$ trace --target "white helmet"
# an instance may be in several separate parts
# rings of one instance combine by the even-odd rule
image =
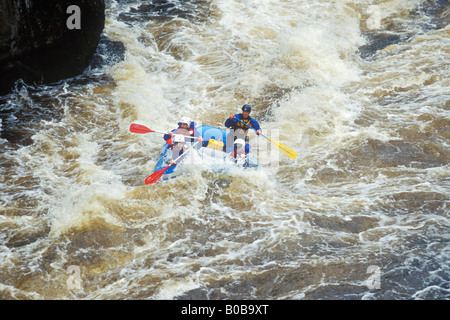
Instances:
[[[185,138],[184,135],[180,134],[176,134],[175,136],[174,134],[173,142],[176,143],[183,143],[185,142]]]
[[[189,125],[190,121],[191,120],[187,117],[182,117],[180,121],[180,125],[181,123],[185,123]]]
[[[245,146],[245,141],[242,139],[236,139],[234,142],[235,145],[240,145]]]

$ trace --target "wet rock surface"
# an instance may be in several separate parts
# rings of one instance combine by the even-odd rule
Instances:
[[[31,1],[23,0],[0,0],[0,72],[2,76],[0,82],[0,94],[7,94],[19,78],[28,83],[50,83],[78,75],[89,65],[90,61],[96,50],[105,22],[105,0],[81,0],[73,1],[63,0],[53,1],[35,0]],[[76,11],[68,8],[73,5],[77,6]]]

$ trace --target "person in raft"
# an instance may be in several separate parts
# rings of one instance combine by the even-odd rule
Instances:
[[[173,134],[171,140],[172,155],[172,159],[170,162],[171,166],[177,164],[176,159],[178,159],[188,148],[188,146],[185,140],[186,140],[186,136],[182,134]],[[177,160],[180,161],[181,159]]]
[[[178,124],[178,128],[174,129],[163,136],[164,140],[171,146],[172,150],[172,159],[170,164],[176,164],[174,160],[180,156],[184,151],[188,149],[186,142],[192,142],[195,140],[199,141],[199,145],[201,146],[203,139],[195,128],[195,122],[191,121],[187,117],[183,117]]]
[[[250,116],[251,110],[251,106],[247,104],[245,104],[242,108],[242,113],[238,114],[231,114],[231,116],[225,121],[225,125],[227,128],[236,129],[243,129],[244,133],[246,134],[249,127],[251,127],[255,129],[257,134],[259,135],[262,131],[258,122],[252,118]],[[241,123],[244,122],[245,124]]]
[[[232,133],[228,135],[227,140],[227,145],[233,145],[233,142],[237,139],[243,139],[248,142],[247,132],[250,126],[256,130],[256,134],[259,135],[262,131],[258,122],[251,117],[250,118],[251,109],[251,105],[245,104],[242,108],[242,113],[238,114],[232,114],[225,122],[225,127],[232,129]]]
[[[164,140],[170,145],[173,146],[173,142],[172,139],[173,135],[180,134],[186,136],[186,141],[188,142],[192,142],[197,139],[200,143],[201,146],[203,139],[196,129],[195,128],[195,122],[191,121],[186,117],[182,117],[182,118],[178,124],[178,128],[174,129],[163,136]]]
[[[233,147],[230,147],[227,151],[227,152],[231,158],[236,159],[244,159],[246,156],[250,151],[250,145],[247,143],[242,139],[236,139],[234,142]]]

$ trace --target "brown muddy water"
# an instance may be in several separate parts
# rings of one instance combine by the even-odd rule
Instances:
[[[96,57],[99,62],[79,77],[51,85],[29,86],[19,83],[13,92],[0,98],[0,191],[0,299],[423,299],[450,299],[450,148],[449,2],[445,1],[344,1],[269,0],[247,1],[230,0],[137,2],[107,0],[106,38],[124,43],[125,52],[119,52],[103,38]],[[188,176],[147,186],[143,183],[156,164],[163,141],[157,133],[142,135],[129,133],[129,123],[138,122],[160,132],[173,129],[181,117],[188,116],[203,124],[220,125],[246,102],[253,106],[252,116],[260,122],[263,132],[299,152],[296,160],[286,157],[263,138],[250,134],[252,147],[269,151],[261,155],[261,168],[256,171],[238,171],[226,176],[201,168],[192,170]]]

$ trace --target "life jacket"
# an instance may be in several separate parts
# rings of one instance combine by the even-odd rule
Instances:
[[[242,114],[239,114],[239,120],[240,120],[248,125],[249,126],[247,126],[242,123],[238,121],[235,123],[234,124],[235,129],[240,128],[244,130],[244,132],[248,132],[247,131],[251,125],[251,119],[253,119],[249,116],[247,119],[243,118]]]
[[[188,148],[189,147],[185,144],[187,143],[178,143],[171,146],[172,150],[172,158],[174,159],[183,154]]]
[[[190,129],[180,128],[180,127],[172,131],[174,135],[175,134],[181,134],[187,136],[193,137],[195,136],[195,132],[194,127],[195,126],[194,122],[192,122],[189,128]],[[166,140],[167,144],[169,144],[173,149],[173,145],[172,136],[170,139]]]
[[[237,151],[234,147],[233,150],[230,154],[230,157],[236,159],[244,159],[246,157],[247,153],[245,150],[245,147],[238,152]]]

